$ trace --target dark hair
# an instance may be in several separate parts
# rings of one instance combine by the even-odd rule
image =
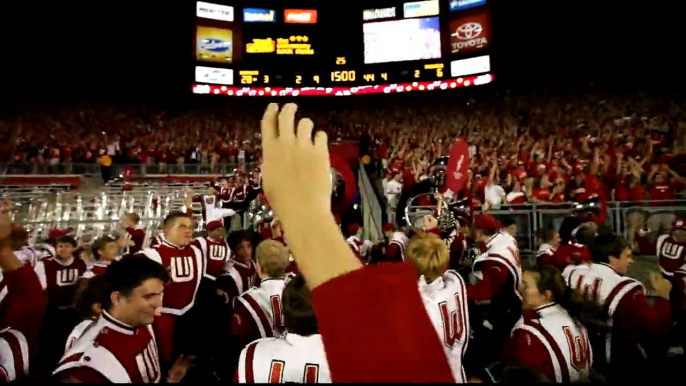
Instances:
[[[559,270],[551,265],[536,266],[525,267],[525,270],[537,274],[537,290],[542,294],[549,290],[554,301],[565,309],[571,317],[581,324],[596,331],[600,328],[604,328],[605,324],[600,318],[602,312],[602,308],[596,300],[587,297],[582,293],[567,286]]]
[[[102,305],[105,298],[105,283],[102,275],[98,275],[82,282],[76,292],[73,301],[73,307],[81,320],[94,319],[93,306],[98,303]]]
[[[319,329],[314,310],[311,303],[311,293],[302,275],[298,275],[289,280],[284,289],[282,296],[284,318],[286,327],[288,331],[301,336],[308,336],[319,333]]]
[[[105,289],[102,307],[104,311],[111,307],[110,294],[116,291],[126,297],[130,296],[134,289],[140,286],[146,281],[150,279],[158,279],[166,283],[169,281],[169,274],[164,266],[154,261],[142,256],[132,256],[121,260],[112,264],[102,276],[105,284]]]
[[[560,236],[562,243],[569,243],[573,237],[572,232],[581,225],[581,221],[576,217],[566,217],[561,224],[558,232]]]
[[[56,246],[59,244],[71,244],[74,249],[77,245],[77,243],[75,239],[71,236],[65,235],[66,236],[62,236],[56,240],[55,245]]]
[[[22,227],[16,226],[12,228],[10,235],[10,240],[11,246],[14,251],[18,250],[22,247],[28,245],[29,234],[27,230]]]
[[[628,247],[628,244],[619,236],[612,234],[604,234],[596,237],[590,247],[592,257],[594,262],[599,263],[608,263],[610,256],[617,258],[619,258],[624,250]]]
[[[596,236],[596,231],[592,227],[588,226],[582,226],[578,230],[574,236],[575,241],[580,244],[585,245],[591,245]]]
[[[96,260],[100,260],[100,255],[99,251],[107,246],[107,244],[116,242],[112,237],[108,236],[103,236],[103,237],[96,239],[93,243],[91,247],[91,251],[93,256]]]
[[[244,231],[240,230],[240,231],[231,232],[227,238],[227,242],[232,252],[237,253],[237,249],[240,244],[244,241],[248,241],[252,243],[252,241],[248,234]]]
[[[494,362],[487,368],[483,370],[483,374],[479,375],[485,383],[550,383],[550,380],[542,373],[535,368],[531,366],[517,362]]]
[[[516,221],[515,220],[512,216],[504,216],[500,222],[502,228],[508,227],[513,225],[517,225]]]
[[[167,228],[166,227],[171,225],[179,218],[190,218],[188,214],[180,211],[172,211],[164,218],[163,223],[163,228]]]

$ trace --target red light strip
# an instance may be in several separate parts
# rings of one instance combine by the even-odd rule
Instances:
[[[199,84],[193,84],[193,94],[210,94],[234,96],[343,96],[390,93],[421,91],[444,90],[492,83],[495,77],[491,74],[477,76],[465,77],[441,81],[430,81],[382,85],[376,85],[352,87],[305,87],[301,88],[267,87],[239,87]]]

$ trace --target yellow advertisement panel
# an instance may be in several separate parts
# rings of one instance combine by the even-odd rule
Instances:
[[[196,35],[196,59],[202,61],[220,63],[232,63],[233,57],[233,33],[230,29],[201,26],[197,26]]]

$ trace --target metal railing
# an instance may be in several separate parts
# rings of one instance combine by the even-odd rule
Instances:
[[[168,175],[202,175],[206,174],[227,175],[233,174],[238,170],[249,172],[255,170],[259,163],[226,163],[222,162],[217,164],[201,163],[171,164],[113,164],[110,171],[112,176],[123,175],[125,168],[130,168],[132,176],[137,177]],[[7,163],[0,166],[4,176],[21,175],[101,175],[101,167],[100,163],[66,163],[51,165],[36,163]]]
[[[607,211],[604,225],[611,227],[615,233],[622,235],[629,240],[634,240],[634,232],[646,226],[652,232],[656,234],[664,233],[671,229],[671,224],[677,216],[686,218],[686,200],[671,200],[667,201],[656,201],[624,202],[614,201],[605,203]],[[573,210],[571,204],[531,203],[530,204],[512,205],[506,209],[492,210],[487,212],[499,219],[509,216],[517,223],[517,238],[521,248],[532,250],[538,247],[535,237],[536,232],[543,228],[558,229],[564,218],[569,216]],[[483,213],[480,209],[474,213]]]
[[[378,200],[373,187],[364,167],[360,166],[358,170],[359,172],[359,179],[358,186],[361,198],[361,207],[363,218],[363,227],[365,239],[375,241],[381,240],[383,237],[382,226],[383,228],[382,209]]]

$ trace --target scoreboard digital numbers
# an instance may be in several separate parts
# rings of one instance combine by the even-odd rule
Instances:
[[[196,77],[193,86],[193,93],[245,96],[349,95],[417,91],[442,90],[491,83],[494,79],[489,51],[492,40],[490,10],[490,0],[466,3],[453,0],[410,1],[398,6],[377,8],[361,7],[340,11],[290,8],[286,6],[255,8],[246,0],[235,0],[220,4],[197,2],[194,44]]]

